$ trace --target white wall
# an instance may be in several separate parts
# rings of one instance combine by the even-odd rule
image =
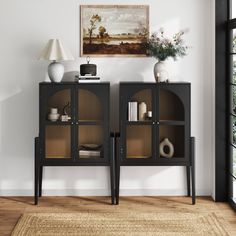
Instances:
[[[76,57],[76,62],[65,64],[67,71],[78,70],[80,64],[85,62],[85,58],[79,58],[79,26],[79,5],[97,3],[97,1],[59,0],[0,0],[0,50],[1,54],[0,59],[0,195],[33,195],[34,138],[38,132],[38,83],[44,79],[48,62],[38,61],[37,57],[49,38],[61,38]],[[169,61],[169,70],[172,80],[188,81],[192,83],[192,135],[196,137],[196,186],[198,195],[212,195],[213,171],[212,167],[213,159],[213,128],[212,121],[214,111],[212,107],[214,97],[212,91],[213,79],[212,72],[213,12],[213,0],[160,0],[112,1],[104,0],[100,3],[127,4],[150,4],[150,27],[151,31],[164,27],[167,31],[174,33],[181,29],[190,29],[185,38],[188,45],[192,46],[188,56],[176,62]],[[121,174],[121,194],[128,195],[183,195],[186,191],[185,172],[183,167],[122,167]],[[45,169],[44,182],[44,193],[52,195],[74,194],[83,195],[109,195],[109,173],[107,167],[49,167]],[[111,82],[112,101],[113,105],[111,115],[113,128],[117,129],[118,119],[117,110],[118,82],[130,80],[154,81],[152,72],[155,61],[153,58],[96,58],[91,61],[98,65],[98,71],[102,78]]]

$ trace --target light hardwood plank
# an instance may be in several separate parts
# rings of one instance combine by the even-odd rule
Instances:
[[[33,197],[2,197],[0,200],[0,236],[6,236],[10,234],[21,215],[26,212],[89,212],[111,212],[115,211],[120,212],[125,212],[132,211],[137,213],[142,212],[184,212],[199,213],[214,212],[222,223],[230,235],[236,235],[236,214],[227,203],[215,203],[211,198],[205,197],[197,197],[197,205],[191,205],[191,199],[187,197],[120,197],[120,205],[110,205],[110,197],[41,197],[38,206],[33,205]]]

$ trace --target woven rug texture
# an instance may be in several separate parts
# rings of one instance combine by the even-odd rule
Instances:
[[[12,233],[12,236],[75,236],[104,236],[116,236],[122,235],[127,236],[142,236],[140,235],[149,236],[153,235],[170,236],[212,236],[224,236],[228,235],[214,213],[145,213],[103,213],[85,212],[83,213],[27,213],[22,215]]]

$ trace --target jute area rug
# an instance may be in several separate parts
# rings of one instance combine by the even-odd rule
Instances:
[[[63,235],[67,236],[76,235],[88,236],[93,235],[99,236],[108,235],[124,235],[130,236],[134,235],[141,236],[141,235],[148,236],[152,235],[171,236],[183,236],[190,235],[195,236],[202,235],[207,236],[216,235],[223,236],[228,235],[227,233],[221,225],[214,213],[207,214],[205,213],[138,213],[91,213],[33,213],[25,214],[21,217],[12,233],[12,236],[32,236],[36,235],[49,236],[58,236]]]

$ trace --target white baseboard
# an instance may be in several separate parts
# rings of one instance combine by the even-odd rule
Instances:
[[[43,195],[46,196],[110,196],[110,190],[106,189],[91,189],[93,190],[87,189],[47,189],[43,190]],[[184,196],[186,195],[187,191],[183,189],[120,189],[120,196]],[[33,190],[29,189],[24,189],[26,190],[20,189],[5,189],[0,190],[0,196],[33,196],[34,194]],[[211,191],[206,189],[197,189],[196,192],[197,196],[211,196]]]

